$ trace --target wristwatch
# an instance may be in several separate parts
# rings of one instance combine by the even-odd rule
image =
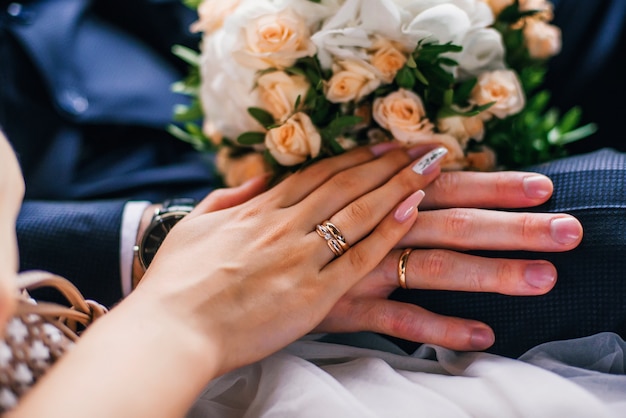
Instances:
[[[147,269],[170,230],[183,218],[192,211],[197,203],[195,199],[183,198],[178,198],[165,201],[162,208],[156,210],[152,218],[141,239],[133,249],[139,260],[144,271]]]

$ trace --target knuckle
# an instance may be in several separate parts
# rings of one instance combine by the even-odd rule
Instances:
[[[435,180],[434,185],[436,187],[437,193],[443,196],[453,196],[457,194],[460,187],[460,183],[461,179],[459,173],[453,172],[444,172]]]
[[[332,188],[338,190],[349,190],[354,188],[357,184],[358,180],[355,176],[351,175],[346,171],[340,173],[333,176],[330,181]]]
[[[485,292],[485,279],[484,273],[480,267],[476,264],[472,264],[465,270],[464,279],[469,291],[472,292]]]
[[[360,246],[350,248],[342,257],[348,256],[350,263],[358,274],[361,272],[369,271],[374,266],[369,266],[371,262],[367,252]]]
[[[448,261],[448,258],[445,252],[440,250],[432,250],[423,252],[422,252],[421,256],[417,261],[417,265],[420,271],[420,274],[426,276],[426,279],[438,279],[442,277],[444,273],[445,267]]]
[[[515,269],[511,261],[503,260],[498,265],[496,269],[495,277],[494,290],[500,293],[504,293],[508,291],[508,285],[513,277],[515,273]]]
[[[533,214],[522,214],[520,219],[518,223],[521,226],[519,231],[522,244],[528,245],[534,241],[536,237],[539,230],[540,226],[539,222]]]
[[[357,225],[361,224],[372,217],[372,209],[368,203],[364,199],[360,199],[351,203],[345,210],[345,215],[348,221],[352,225]]]
[[[472,216],[470,211],[459,209],[451,209],[446,212],[444,220],[445,235],[455,240],[467,239],[472,237],[474,233],[473,228],[474,225]]]

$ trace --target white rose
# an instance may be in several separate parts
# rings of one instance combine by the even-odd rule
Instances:
[[[501,119],[519,112],[525,107],[525,97],[520,82],[516,73],[510,70],[496,70],[498,71],[489,72],[479,75],[477,84],[471,94],[470,103],[481,106],[492,102],[496,102],[490,108],[483,112],[483,117],[491,115]]]
[[[281,126],[268,131],[265,138],[265,144],[268,150],[278,163],[284,166],[292,166],[303,162],[311,157],[315,157],[319,154],[321,147],[321,137],[310,119],[306,114],[299,112],[292,116]]]
[[[505,50],[502,38],[499,32],[493,29],[484,29],[468,33],[463,42],[463,49],[460,54],[456,54],[452,57],[459,63],[459,75],[462,79],[468,76],[476,76],[486,71],[500,70],[505,68]]]
[[[357,102],[380,86],[381,82],[376,73],[363,62],[347,60],[338,62],[334,67],[334,73],[331,78],[325,84],[325,95],[330,102],[337,103],[344,103],[352,101]]]
[[[557,27],[540,20],[532,20],[528,19],[525,23],[523,31],[525,43],[527,47],[530,57],[537,59],[547,59],[559,53],[562,45],[561,40],[561,30]]]
[[[249,20],[243,27],[243,36],[239,41],[238,47],[232,52],[234,57],[241,65],[260,70],[270,68],[283,69],[293,65],[297,59],[315,55],[316,49],[310,38],[310,31],[304,18],[289,9],[284,9],[262,13]]]
[[[346,0],[342,7],[336,11],[335,15],[326,21],[322,27],[311,38],[317,47],[320,64],[325,69],[330,69],[336,60],[351,60],[364,61],[368,58],[366,50],[372,47],[373,43],[372,38],[377,35],[390,40],[401,40],[401,34],[399,30],[402,24],[402,16],[400,10],[393,0]]]
[[[257,88],[262,108],[271,113],[277,121],[282,121],[290,115],[295,110],[294,106],[299,96],[303,102],[310,86],[306,78],[300,75],[290,75],[281,71],[273,71],[260,76],[257,81]]]
[[[374,101],[373,108],[373,118],[380,126],[390,131],[395,139],[407,145],[412,145],[420,143],[424,143],[432,138],[433,130],[434,126],[426,116],[424,106],[420,97],[411,91],[400,89],[382,98],[378,98]]]
[[[456,75],[457,70],[462,76],[475,75],[482,71],[505,68],[504,59],[504,48],[501,38],[497,32],[489,27],[494,23],[494,16],[488,5],[482,1],[472,0],[449,0],[411,1],[405,0],[400,2],[413,18],[401,27],[406,41],[405,48],[415,48],[419,41],[427,40],[442,44],[450,42],[463,48],[461,53],[451,53],[446,56],[457,61],[460,65],[450,70]]]
[[[202,50],[200,61],[201,82],[199,96],[202,105],[205,118],[211,121],[213,130],[230,139],[234,140],[241,134],[248,131],[256,131],[263,130],[262,126],[246,112],[249,107],[260,107],[257,90],[253,89],[256,75],[255,70],[244,67],[235,62],[230,53],[230,43],[234,39],[228,37],[223,28],[204,36],[201,46]]]

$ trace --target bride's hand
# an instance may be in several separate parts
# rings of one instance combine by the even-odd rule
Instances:
[[[416,206],[424,195],[421,191],[440,173],[435,161],[424,174],[415,173],[414,167],[420,168],[405,151],[395,149],[377,158],[367,149],[360,149],[338,157],[322,161],[295,174],[268,191],[240,205],[213,212],[215,200],[209,197],[171,231],[138,287],[122,305],[142,307],[143,312],[149,312],[165,323],[170,323],[204,337],[203,345],[208,357],[216,360],[217,374],[262,358],[309,332],[325,317],[339,298],[376,266],[409,230],[417,216]],[[316,232],[316,226],[326,220],[337,226],[351,247],[342,255],[335,256],[327,239]],[[335,241],[336,252],[343,253],[342,243]],[[432,162],[432,152],[421,159]]]
[[[406,268],[406,286],[416,290],[425,289],[499,293],[510,295],[540,295],[550,291],[555,284],[557,275],[554,266],[546,261],[480,257],[462,253],[466,250],[515,250],[557,252],[570,250],[576,247],[582,238],[582,226],[574,217],[563,214],[509,212],[474,208],[517,208],[535,206],[546,201],[552,193],[552,183],[547,177],[533,173],[513,172],[487,173],[452,172],[443,174],[425,189],[426,196],[420,207],[421,211],[417,221],[395,250],[388,254],[380,265],[342,297],[325,320],[318,326],[318,331],[334,332],[373,331],[412,341],[435,344],[458,350],[484,350],[494,343],[494,333],[486,324],[476,321],[439,315],[415,305],[388,300],[388,296],[398,288],[398,263],[403,248],[417,248],[410,254]]]

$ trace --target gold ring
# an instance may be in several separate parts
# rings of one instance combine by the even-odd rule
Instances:
[[[413,249],[407,248],[401,253],[398,263],[398,278],[399,286],[404,289],[408,289],[406,278],[406,268],[408,263],[408,259]]]
[[[339,229],[333,224],[328,220],[316,226],[316,231],[318,235],[326,240],[327,244],[335,256],[339,256],[345,253],[350,247],[346,241],[344,236]]]

